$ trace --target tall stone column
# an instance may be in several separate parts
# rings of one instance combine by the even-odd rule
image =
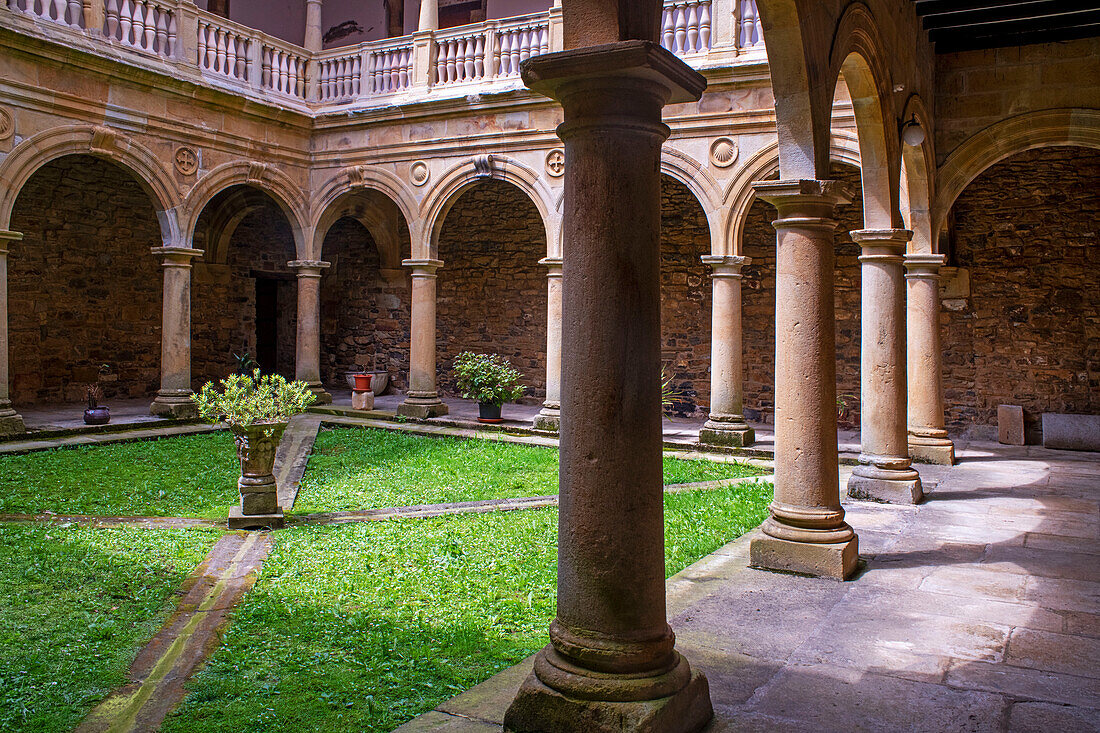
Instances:
[[[22,417],[13,409],[9,389],[9,362],[7,276],[7,256],[9,252],[5,245],[10,242],[23,240],[23,233],[0,230],[0,436],[16,435],[25,432],[25,426]]]
[[[562,259],[548,257],[539,261],[548,268],[547,313],[546,380],[546,394],[542,408],[533,421],[533,429],[551,432],[558,432],[560,427],[561,363],[562,333]]]
[[[755,183],[757,195],[777,208],[776,313],[775,411],[775,491],[769,518],[762,524],[763,536],[750,542],[750,564],[755,567],[846,579],[858,564],[858,538],[845,520],[839,497],[836,408],[835,314],[834,310],[835,206],[851,201],[842,184],[835,181],[790,180]]]
[[[945,428],[942,369],[942,354],[939,325],[940,302],[939,293],[940,269],[946,258],[938,254],[907,254],[905,258],[907,290],[908,449],[912,460],[934,464],[953,465],[955,461],[954,448]]]
[[[323,45],[322,18],[322,0],[306,0],[306,13],[304,42],[303,46],[308,51],[315,53],[321,52]]]
[[[438,0],[421,0],[418,27],[418,32],[428,32],[438,30]]]
[[[203,254],[201,249],[177,247],[156,247],[151,250],[154,255],[160,258],[163,269],[161,386],[150,408],[152,414],[178,419],[197,417],[197,410],[191,399],[193,393],[191,387],[191,283],[192,259]]]
[[[706,85],[702,77],[655,43],[644,41],[626,41],[535,57],[525,63],[522,77],[530,88],[560,101],[565,121],[557,130],[566,152],[563,290],[561,429],[557,617],[550,626],[550,644],[538,653],[534,667],[505,716],[506,731],[697,731],[712,715],[706,678],[675,650],[673,633],[666,620],[663,527],[660,368],[660,149],[670,130],[661,121],[661,109],[667,102],[697,99]]]
[[[437,269],[444,264],[438,260],[410,260],[403,261],[403,265],[410,267],[412,284],[411,321],[410,384],[405,401],[398,407],[398,414],[421,419],[440,416],[448,414],[449,408],[439,397],[436,380],[436,295]]]
[[[755,438],[753,429],[746,423],[743,412],[742,295],[741,268],[750,262],[749,258],[737,256],[703,256],[702,261],[712,267],[711,398],[709,418],[699,433],[699,441],[703,443],[733,446],[751,446]]]
[[[298,289],[297,298],[296,357],[295,376],[296,380],[306,382],[317,398],[316,404],[331,403],[332,397],[323,387],[320,372],[320,289],[322,270],[329,267],[330,263],[317,260],[296,260],[287,263],[289,267],[296,270]]]
[[[907,446],[906,415],[907,392],[905,362],[905,283],[903,265],[903,253],[912,233],[902,229],[860,230],[851,232],[852,239],[861,246],[861,407],[860,412],[861,446],[860,463],[848,481],[848,494],[850,498],[910,504],[919,502],[923,497],[919,474],[912,468]]]

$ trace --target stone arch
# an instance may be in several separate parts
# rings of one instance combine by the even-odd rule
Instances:
[[[456,165],[443,175],[421,204],[420,209],[424,226],[420,237],[413,236],[412,253],[413,259],[437,259],[439,234],[450,209],[465,191],[483,180],[501,180],[513,184],[532,201],[539,213],[544,225],[547,243],[547,256],[560,256],[560,214],[553,202],[554,196],[544,180],[533,169],[510,157],[493,154],[480,156],[475,159]]]
[[[344,191],[329,201],[323,210],[319,210],[312,226],[313,238],[310,247],[315,259],[323,259],[325,238],[335,223],[345,217],[358,221],[370,234],[377,245],[382,271],[399,272],[401,267],[403,243],[399,233],[401,219],[408,229],[409,224],[402,211],[400,205],[387,195],[375,189],[356,188]]]
[[[182,230],[187,242],[192,242],[199,218],[206,207],[218,194],[234,186],[248,186],[258,189],[268,195],[281,209],[290,224],[298,258],[307,259],[307,229],[309,222],[307,201],[297,184],[287,175],[275,167],[248,161],[237,161],[224,164],[212,170],[197,182],[186,197]]]
[[[135,141],[109,128],[80,125],[72,125],[54,128],[37,134],[25,140],[15,147],[0,164],[0,181],[5,182],[4,191],[0,196],[0,230],[9,228],[13,209],[19,193],[32,175],[45,164],[64,156],[78,154],[90,155],[118,164],[132,174],[151,199],[160,227],[163,246],[181,246],[179,219],[180,196],[170,173],[154,153]]]
[[[721,254],[725,246],[721,236],[722,232],[721,221],[723,213],[721,209],[722,194],[720,186],[703,165],[687,154],[673,148],[666,147],[662,149],[661,172],[684,185],[698,201],[706,215],[711,241],[710,254]]]
[[[848,6],[839,22],[830,55],[830,88],[835,89],[842,74],[851,97],[859,141],[864,208],[864,227],[871,229],[897,228],[901,226],[899,210],[900,156],[898,135],[892,109],[890,70],[883,57],[885,47],[879,37],[874,19],[866,5],[858,2]]]
[[[388,198],[397,208],[415,241],[419,225],[417,199],[401,179],[391,172],[372,166],[356,166],[341,171],[320,187],[310,204],[311,222],[314,232],[309,259],[321,259],[321,251],[326,230],[338,219],[332,219],[328,226],[323,226],[322,221],[330,212],[332,206],[344,206],[338,203],[353,193],[374,191]]]
[[[1043,147],[1062,146],[1077,146],[1100,149],[1100,110],[1083,108],[1061,108],[1023,114],[1000,121],[973,135],[952,152],[939,168],[934,210],[934,231],[939,231],[951,208],[962,191],[985,170],[998,162],[1016,154]]]
[[[932,206],[934,191],[935,156],[931,133],[931,119],[920,97],[913,94],[907,101],[902,119],[906,121],[915,120],[926,131],[925,140],[918,147],[901,143],[901,166],[899,184],[899,207],[904,218],[904,226],[914,233],[908,247],[909,253],[935,253],[939,249],[932,219]]]

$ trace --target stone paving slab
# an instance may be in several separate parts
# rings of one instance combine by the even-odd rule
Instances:
[[[177,436],[200,434],[224,429],[224,427],[197,423],[189,423],[181,424],[176,423],[169,425],[158,424],[152,427],[108,432],[68,434],[62,436],[41,438],[33,437],[17,440],[10,440],[0,443],[0,455],[23,453],[64,447],[131,442]]]

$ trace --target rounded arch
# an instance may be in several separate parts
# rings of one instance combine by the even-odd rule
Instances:
[[[842,74],[851,98],[859,143],[864,207],[864,227],[875,229],[897,228],[901,226],[899,207],[900,145],[891,99],[892,82],[889,68],[884,58],[884,47],[869,7],[857,1],[848,7],[839,22],[830,55],[830,88],[835,90]]]
[[[661,159],[661,172],[685,186],[698,201],[706,216],[711,240],[710,254],[721,254],[724,246],[721,236],[722,229],[721,225],[722,213],[721,207],[722,195],[720,186],[703,165],[687,154],[673,148],[663,147]]]
[[[323,240],[328,227],[321,231],[322,220],[334,205],[351,193],[375,191],[389,199],[397,208],[411,234],[418,226],[418,207],[415,196],[398,176],[384,169],[366,165],[342,170],[330,178],[320,187],[310,203],[311,225],[315,229],[314,239],[310,244],[313,248],[308,259],[320,259]]]
[[[297,257],[307,259],[307,229],[309,225],[307,202],[299,187],[291,178],[275,167],[253,162],[238,161],[224,164],[212,170],[197,182],[186,197],[184,208],[186,215],[182,224],[182,230],[187,242],[192,242],[200,216],[209,203],[220,193],[235,186],[251,186],[270,196],[283,212],[290,224],[294,239]]]
[[[1038,148],[1058,146],[1077,146],[1100,149],[1100,109],[1064,108],[1028,113],[1003,120],[988,127],[970,137],[950,154],[938,171],[935,201],[934,231],[939,231],[951,208],[963,190],[985,170],[998,162],[1014,155]]]
[[[726,213],[725,221],[721,225],[721,231],[726,234],[722,240],[724,250],[715,254],[743,255],[743,238],[745,221],[756,198],[753,183],[772,177],[780,172],[780,147],[776,142],[765,146],[751,156],[739,170],[737,175],[727,188],[723,208]],[[860,164],[859,148],[855,133],[844,130],[833,131],[830,143],[830,160],[847,164],[858,168]]]
[[[907,101],[902,119],[906,121],[915,120],[926,133],[924,141],[918,146],[901,144],[901,164],[899,184],[899,208],[903,216],[905,227],[914,233],[908,245],[909,253],[936,253],[938,246],[932,219],[932,204],[934,193],[935,156],[931,132],[931,118],[919,96],[913,94]]]
[[[533,202],[544,224],[547,246],[546,257],[561,257],[560,216],[553,202],[554,196],[544,180],[532,169],[510,157],[493,154],[484,156],[456,165],[444,174],[422,202],[420,209],[425,226],[418,237],[414,236],[412,244],[413,259],[437,259],[439,234],[449,211],[467,189],[486,179],[505,181],[515,186]]]
[[[118,164],[132,174],[151,199],[159,222],[163,246],[181,246],[179,218],[180,198],[177,188],[168,170],[152,152],[140,144],[108,128],[76,125],[53,128],[35,135],[18,144],[0,164],[0,180],[6,184],[0,194],[0,229],[8,229],[16,200],[24,185],[37,170],[49,162],[68,155],[89,155]]]
[[[324,241],[335,223],[345,217],[359,222],[370,234],[377,246],[382,270],[399,271],[401,267],[403,243],[399,234],[400,222],[404,215],[399,204],[382,192],[374,189],[355,188],[344,190],[329,202],[325,209],[318,211],[312,226],[313,240],[310,244],[313,259],[324,259]],[[407,229],[410,223],[404,219]]]

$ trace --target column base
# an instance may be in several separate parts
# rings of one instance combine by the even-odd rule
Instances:
[[[782,539],[764,535],[753,539],[750,544],[750,567],[766,570],[785,572],[811,576],[847,580],[858,568],[858,537],[854,535],[846,541],[834,543],[813,543]]]
[[[228,519],[228,529],[232,530],[243,529],[281,529],[286,526],[285,515],[280,507],[274,513],[260,514],[252,514],[246,515],[238,505],[230,508]]]
[[[18,435],[22,435],[27,431],[22,417],[11,408],[11,403],[6,400],[0,406],[0,437]]]
[[[745,447],[753,445],[755,441],[754,431],[743,419],[734,421],[717,420],[711,417],[700,430],[698,441],[702,444],[738,447]]]
[[[316,397],[315,405],[331,404],[333,401],[332,395],[325,390],[323,386],[319,384],[315,385],[310,384],[310,390]]]
[[[695,733],[703,729],[713,716],[707,679],[701,672],[693,670],[686,686],[672,695],[651,700],[623,702],[572,698],[546,685],[532,672],[523,683],[505,715],[503,730],[512,733],[573,733],[580,731],[595,733],[633,731],[651,733]]]
[[[943,435],[927,435],[910,432],[908,436],[908,444],[910,459],[916,462],[950,466],[955,464],[955,454],[953,442],[947,437],[946,431],[938,431]]]
[[[437,397],[432,398],[422,397],[408,397],[397,409],[397,415],[418,419],[425,419],[447,415],[450,408]]]
[[[552,407],[544,406],[535,417],[532,424],[532,429],[542,432],[552,433],[556,434],[560,432],[560,409],[556,407]]]
[[[172,419],[194,419],[198,417],[197,407],[191,399],[193,392],[189,390],[174,390],[170,391],[162,390],[157,395],[150,407],[150,414]]]
[[[888,469],[873,465],[862,465],[854,469],[847,485],[847,498],[893,504],[916,504],[922,501],[924,497],[919,474],[913,469]]]

